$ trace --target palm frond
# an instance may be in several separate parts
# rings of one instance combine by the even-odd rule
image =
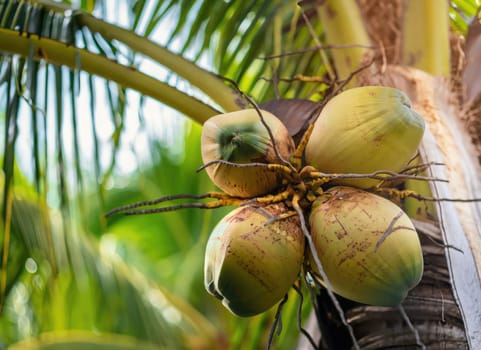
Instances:
[[[5,310],[7,319],[3,318],[0,323],[6,323],[8,318],[20,320],[19,327],[9,332],[30,329],[30,336],[52,330],[71,329],[91,329],[94,325],[98,332],[113,332],[132,336],[166,348],[174,348],[189,341],[187,334],[197,337],[196,331],[206,335],[205,341],[214,343],[215,330],[208,321],[180,298],[173,298],[169,292],[146,280],[142,274],[124,264],[115,251],[105,244],[100,247],[72,224],[64,221],[61,214],[54,212],[52,217],[42,206],[27,198],[15,198],[12,221],[14,237],[22,243],[24,253],[12,255],[20,263],[9,265],[10,272],[15,268],[17,279],[20,275],[22,283],[11,288]],[[23,293],[28,293],[28,300],[24,301],[27,315],[37,315],[23,319],[13,307],[25,297]],[[8,334],[9,327],[1,326],[0,337],[4,340],[11,341],[12,334]],[[23,268],[26,257],[25,252],[30,258],[25,271]],[[173,319],[166,317],[168,312],[177,314]],[[84,300],[80,303],[72,303],[71,300]],[[47,307],[51,312],[41,312]],[[69,227],[70,231],[65,231],[63,227]],[[195,321],[189,318],[195,316]]]
[[[318,75],[323,72],[318,63],[319,53],[314,50],[297,55],[287,55],[289,51],[294,51],[301,46],[294,45],[299,35],[306,39],[303,48],[318,46],[312,35],[305,35],[306,23],[300,14],[303,10],[297,4],[286,0],[278,2],[258,2],[254,1],[238,2],[230,1],[226,2],[192,1],[177,1],[175,6],[168,2],[160,13],[167,18],[172,25],[165,45],[201,63],[203,58],[215,67],[217,73],[235,81],[247,93],[255,96],[259,103],[276,97],[276,84],[275,77],[293,78],[295,75],[285,76],[283,68],[287,66],[294,67],[302,55],[307,63],[302,73],[308,75]],[[302,85],[294,83],[284,83],[283,93],[293,96],[296,86]],[[280,55],[277,59],[267,58],[273,55]],[[319,26],[320,22],[316,21],[315,26],[322,32]],[[280,39],[274,48],[276,37]],[[151,27],[145,34],[150,35]],[[301,73],[300,69],[293,74]],[[274,61],[280,61],[280,65]]]

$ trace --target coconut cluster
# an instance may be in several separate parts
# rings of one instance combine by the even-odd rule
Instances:
[[[374,193],[371,189],[379,185],[381,180],[370,177],[332,180],[310,192],[308,181],[302,188],[307,187],[302,209],[306,219],[309,233],[301,230],[301,219],[293,209],[289,189],[295,188],[292,183],[294,176],[286,176],[294,167],[288,167],[295,152],[294,143],[283,123],[271,113],[256,108],[214,116],[205,123],[201,140],[202,156],[208,175],[219,188],[232,197],[246,199],[246,204],[234,209],[217,224],[208,240],[205,257],[204,278],[206,289],[220,300],[233,313],[240,316],[251,316],[264,312],[279,302],[298,278],[303,264],[315,279],[339,295],[357,302],[373,305],[392,306],[399,305],[423,275],[423,259],[421,247],[415,228],[406,213],[394,203]],[[316,120],[303,155],[304,162],[298,171],[299,175],[304,167],[316,170],[318,174],[370,174],[376,171],[400,172],[416,153],[424,131],[424,119],[412,109],[408,97],[397,89],[378,86],[369,86],[346,90],[330,100],[325,106]],[[306,234],[315,248],[307,249]],[[276,169],[268,164],[279,164]],[[289,170],[275,171],[283,167]]]

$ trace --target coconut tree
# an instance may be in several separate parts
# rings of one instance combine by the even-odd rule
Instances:
[[[143,346],[224,347],[257,346],[273,341],[282,316],[283,327],[277,342],[281,348],[299,336],[299,349],[312,345],[322,348],[391,348],[396,347],[481,348],[480,228],[481,208],[475,197],[481,197],[480,160],[479,93],[476,64],[479,53],[479,22],[476,1],[394,0],[390,1],[352,0],[250,2],[136,1],[123,8],[109,8],[109,2],[82,1],[74,6],[67,2],[13,0],[0,2],[1,99],[4,113],[2,232],[2,264],[0,304],[12,318],[15,303],[28,289],[32,306],[22,311],[36,328],[28,330],[10,325],[2,336],[7,343],[39,334],[37,345],[77,341],[87,346]],[[177,193],[199,194],[213,189],[205,174],[193,175],[199,163],[199,128],[209,117],[258,105],[279,117],[297,143],[329,99],[346,89],[366,85],[384,85],[403,90],[426,122],[426,131],[419,152],[429,177],[447,181],[407,181],[399,185],[415,194],[399,203],[412,218],[421,239],[425,264],[423,279],[398,308],[362,305],[333,294],[329,285],[310,294],[314,311],[304,329],[295,325],[306,317],[297,314],[299,294],[291,291],[286,305],[253,319],[239,319],[205,307],[205,298],[198,297],[195,282],[208,233],[227,208],[208,215],[194,210],[157,214],[154,219],[113,217],[107,222],[102,214],[121,204]],[[153,139],[146,121],[147,143],[157,165],[135,177],[135,183],[120,182],[125,140],[131,127],[132,104],[143,123],[154,99],[194,121],[185,132],[185,124],[157,116],[155,122],[171,126],[184,154],[179,162]],[[193,273],[178,275],[145,266],[169,255],[171,267],[178,264]],[[152,254],[135,230],[145,232],[150,244],[172,247],[161,256]],[[130,320],[94,312],[99,306],[121,314],[128,300]],[[72,314],[83,314],[83,318],[66,317],[64,312],[81,293],[87,304],[72,308]],[[57,333],[61,330],[94,328],[107,336],[101,337],[91,333]],[[124,254],[106,255],[109,239],[125,249]],[[110,16],[114,11],[129,13],[126,22],[114,24]],[[105,96],[109,109],[96,110],[100,94]],[[37,288],[33,276],[40,267],[43,285]],[[55,314],[46,318],[45,305],[55,305]],[[109,137],[102,139],[104,125],[108,125]],[[111,191],[112,184],[130,191]],[[304,301],[301,315],[310,310]],[[139,150],[131,140],[132,154]],[[33,344],[17,343],[19,349]],[[80,288],[97,284],[103,288]],[[27,134],[30,144],[21,144]],[[162,229],[152,233],[153,224]]]

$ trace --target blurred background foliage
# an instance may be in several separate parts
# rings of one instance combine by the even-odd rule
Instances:
[[[247,320],[235,317],[203,289],[203,253],[210,230],[230,208],[212,210],[185,210],[149,216],[115,216],[106,221],[104,214],[110,209],[125,204],[177,193],[200,194],[214,189],[205,173],[195,171],[201,165],[199,124],[144,95],[93,75],[35,60],[32,53],[25,58],[4,54],[0,62],[0,102],[2,162],[2,230],[1,234],[0,349],[9,346],[13,349],[60,348],[122,348],[214,349],[259,348],[266,342],[276,310]],[[35,34],[85,49],[155,77],[206,103],[215,103],[179,76],[123,45],[79,24],[76,10],[80,10],[144,36],[203,67],[234,79],[260,102],[278,94],[294,96],[307,87],[312,95],[312,86],[293,82],[279,85],[280,91],[275,91],[268,79],[281,63],[257,58],[280,53],[279,43],[264,39],[287,33],[292,46],[313,46],[313,40],[305,26],[297,28],[300,13],[293,2],[171,1],[89,1],[0,1],[0,27]],[[284,308],[282,330],[276,342],[292,348],[300,334],[296,327],[299,298],[293,292]],[[319,55],[310,54],[294,57],[285,76],[291,76],[298,67],[316,67],[312,72],[322,74]],[[309,310],[306,305],[302,313],[306,316]]]
[[[189,119],[157,100],[170,104],[163,93],[130,90],[105,77],[121,66],[131,68],[132,80],[153,77],[181,92],[177,104],[200,103],[219,111],[227,100],[204,93],[205,87],[196,87],[181,71],[183,56],[199,67],[232,79],[259,103],[279,97],[287,98],[300,97],[319,101],[329,87],[321,78],[308,83],[293,79],[299,72],[308,77],[323,77],[329,74],[328,59],[316,47],[322,43],[323,29],[311,1],[303,1],[303,10],[293,1],[122,0],[34,1],[0,0],[0,38],[6,38],[10,32],[33,34],[81,49],[108,59],[104,78],[81,71],[82,62],[77,60],[71,67],[51,65],[40,49],[27,46],[25,55],[2,54],[0,63],[0,146],[3,152],[1,186],[2,201],[0,287],[0,348],[25,349],[85,348],[247,349],[264,348],[276,310],[248,319],[236,318],[203,289],[203,254],[207,238],[215,224],[230,208],[211,210],[186,210],[147,216],[115,216],[105,220],[104,213],[121,205],[178,193],[200,194],[214,189],[204,172],[195,172],[200,165],[200,125],[194,114]],[[112,27],[103,30],[89,15],[128,30],[126,37],[147,47],[143,37],[177,55],[169,64],[162,65],[157,61],[133,50],[121,40],[110,37]],[[297,325],[299,297],[292,291],[282,313],[282,331],[275,341],[279,348],[293,348],[300,334]],[[475,1],[452,1],[451,11],[452,27],[464,34],[477,6]],[[304,320],[310,309],[305,302],[302,312]],[[213,75],[206,84],[219,82]]]

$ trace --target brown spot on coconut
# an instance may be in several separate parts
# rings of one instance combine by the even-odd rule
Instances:
[[[334,292],[344,297],[361,303],[384,306],[394,306],[402,302],[410,289],[417,285],[423,275],[423,257],[419,239],[412,223],[407,215],[397,206],[388,200],[374,194],[359,189],[348,187],[335,187],[329,190],[314,203],[309,217],[312,239],[324,271]],[[324,211],[324,207],[338,200],[342,205],[336,206],[336,210]],[[319,277],[319,271],[311,254],[310,261],[314,272]],[[355,210],[350,204],[356,202]],[[337,239],[340,234],[343,239]],[[367,216],[365,212],[372,213]],[[333,215],[336,219],[332,220]]]

